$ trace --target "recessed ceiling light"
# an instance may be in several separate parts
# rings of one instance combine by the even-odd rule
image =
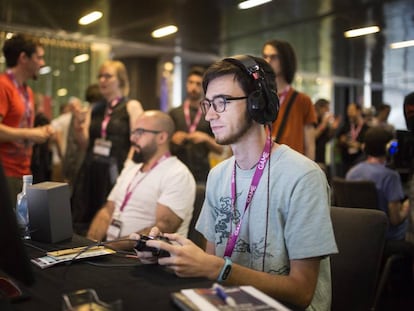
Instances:
[[[393,49],[404,48],[414,46],[414,40],[410,40],[406,41],[396,42],[390,44],[390,48]]]
[[[238,4],[238,8],[241,9],[247,9],[261,5],[273,1],[271,0],[246,0],[248,1],[244,1]]]
[[[151,34],[153,38],[159,38],[164,37],[177,32],[178,30],[178,28],[174,25],[167,25],[169,26],[162,27],[155,30]]]
[[[92,23],[100,19],[103,15],[103,13],[99,11],[94,11],[80,18],[78,22],[81,25],[87,25]]]
[[[344,32],[344,36],[347,38],[355,37],[360,36],[366,35],[379,32],[380,30],[381,29],[377,26],[371,26],[367,27],[355,29],[354,29]]]
[[[57,96],[62,97],[62,96],[66,96],[68,94],[68,90],[65,88],[60,88],[62,89],[58,89],[57,92]]]
[[[41,68],[40,67],[39,73],[40,75],[44,75],[50,73],[51,71],[51,67],[49,66],[45,66]]]
[[[89,54],[81,54],[79,55],[78,55],[73,58],[73,62],[76,63],[80,63],[88,61],[90,57]]]

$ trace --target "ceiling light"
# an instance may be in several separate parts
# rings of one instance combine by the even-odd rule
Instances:
[[[414,40],[410,40],[406,41],[396,42],[390,44],[390,48],[394,49],[403,48],[414,46]]]
[[[99,20],[103,15],[103,13],[99,11],[94,11],[80,18],[78,22],[81,25],[87,25],[96,21],[97,20]]]
[[[40,75],[44,75],[50,73],[51,71],[51,67],[49,66],[45,66],[41,68],[40,67],[39,73]]]
[[[89,60],[89,54],[81,54],[79,55],[78,55],[73,58],[73,62],[76,63],[80,63],[85,62]]]
[[[58,89],[57,92],[57,96],[62,97],[62,96],[66,96],[68,94],[68,90],[65,88],[60,88],[62,89]]]
[[[371,27],[366,27],[362,28],[354,29],[344,32],[344,36],[347,38],[355,37],[360,36],[366,35],[379,32],[380,30],[381,29],[377,26],[369,26]]]
[[[261,5],[265,3],[271,2],[273,0],[246,0],[248,1],[244,1],[238,4],[238,8],[241,9],[247,9]]]
[[[170,25],[154,30],[151,34],[153,38],[160,38],[177,32],[178,30],[178,28],[174,25]]]
[[[170,71],[173,71],[174,67],[174,64],[171,62],[165,62],[164,65],[164,70],[172,72]]]

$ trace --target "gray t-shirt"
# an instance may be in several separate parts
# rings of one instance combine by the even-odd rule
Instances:
[[[330,216],[330,191],[325,175],[317,164],[285,145],[281,145],[272,154],[242,223],[240,234],[231,257],[234,262],[253,269],[279,275],[287,275],[290,269],[289,260],[300,259],[329,255],[337,252]],[[196,228],[210,241],[216,244],[216,256],[223,256],[229,234],[239,221],[245,207],[246,198],[255,169],[247,170],[236,169],[236,183],[237,189],[236,210],[234,214],[231,203],[231,178],[235,160],[233,156],[212,169],[207,180],[206,197]],[[319,277],[313,301],[307,310],[330,310],[331,296],[331,281],[329,256],[321,261]],[[270,178],[268,183],[268,166],[270,162]],[[269,192],[269,203],[267,198]]]

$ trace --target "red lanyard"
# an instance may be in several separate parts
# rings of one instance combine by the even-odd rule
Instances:
[[[7,69],[6,73],[10,79],[16,87],[23,102],[25,106],[25,111],[24,116],[25,114],[26,123],[21,124],[21,127],[32,127],[32,112],[29,95],[26,84],[20,85],[19,85],[12,71]]]
[[[134,176],[130,182],[127,187],[127,190],[123,201],[120,207],[120,211],[123,212],[124,209],[131,197],[133,192],[134,192],[137,187],[152,170],[160,163],[172,155],[168,151],[167,153],[163,155],[160,159],[151,166],[148,172],[143,175],[139,180],[138,179],[134,185],[133,184],[133,183],[136,178],[141,170],[142,166],[143,165],[140,166],[134,175]]]
[[[106,111],[104,118],[101,125],[101,137],[105,139],[107,134],[107,127],[110,121],[113,110],[116,106],[121,100],[121,98],[117,98],[113,100],[112,101]]]
[[[266,165],[270,156],[271,149],[272,145],[272,140],[270,134],[267,139],[260,159],[256,167],[255,173],[254,173],[246,200],[245,207],[242,215],[234,231],[230,236],[227,243],[224,255],[230,257],[236,244],[237,239],[239,235],[243,219],[249,207],[254,195],[261,178]],[[236,161],[234,165],[231,182],[231,190],[232,202],[233,212],[236,208],[236,197],[237,193],[236,190]]]
[[[190,101],[188,100],[187,99],[184,103],[184,113],[186,124],[187,124],[188,132],[191,133],[195,131],[198,124],[199,124],[202,114],[201,107],[199,107],[196,115],[193,121],[194,122],[191,122],[190,109]]]

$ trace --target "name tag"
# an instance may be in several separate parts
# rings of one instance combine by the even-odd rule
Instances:
[[[351,154],[357,154],[359,150],[357,148],[351,147],[352,148],[348,148],[348,153]]]
[[[119,238],[121,233],[122,227],[122,221],[121,221],[117,219],[112,219],[112,221],[107,231],[107,240],[114,240]]]
[[[97,155],[106,156],[106,157],[110,155],[111,148],[112,146],[112,142],[101,138],[97,139],[96,139],[94,143],[93,153]]]

